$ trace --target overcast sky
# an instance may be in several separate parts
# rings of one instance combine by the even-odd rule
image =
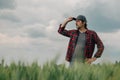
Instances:
[[[120,17],[120,13],[119,6],[120,0],[0,0],[0,59],[4,58],[6,62],[7,63],[8,63],[12,61],[18,61],[20,60],[26,62],[32,62],[36,60],[41,64],[48,60],[54,59],[55,55],[59,54],[58,62],[64,62],[68,44],[69,38],[60,35],[57,31],[60,23],[61,23],[67,18],[71,16],[77,17],[79,15],[85,15],[87,19],[88,23],[88,28],[92,30],[96,31],[102,40],[105,46],[105,49],[103,54],[101,58],[96,61],[97,62],[112,62],[119,61],[120,59],[120,42],[119,44],[120,38],[119,39],[120,33],[120,20],[119,15]],[[75,29],[75,22],[73,21],[67,25],[67,29]]]

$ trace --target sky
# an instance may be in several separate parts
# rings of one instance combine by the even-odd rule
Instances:
[[[119,6],[120,0],[0,0],[0,60],[5,58],[5,62],[8,64],[13,61],[17,62],[20,61],[31,63],[37,60],[39,64],[42,64],[49,60],[50,60],[54,59],[57,54],[58,58],[57,56],[57,62],[60,63],[65,62],[65,57],[69,40],[70,39],[61,35],[57,32],[60,24],[67,18],[73,16],[71,17],[76,17],[79,15],[85,15],[87,19],[88,23],[88,28],[97,32],[97,33],[103,42],[105,47],[105,49],[101,57],[94,63],[111,62],[120,61],[120,48],[119,50],[120,44],[119,45],[120,37],[119,39],[120,33],[120,20],[119,15],[120,17],[120,13]],[[66,27],[68,30],[76,28],[75,23],[76,22],[72,21]]]

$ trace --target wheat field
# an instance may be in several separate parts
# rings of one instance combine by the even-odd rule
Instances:
[[[45,63],[42,67],[36,62],[34,62],[30,65],[28,65],[19,61],[20,62],[16,63],[12,62],[10,65],[6,65],[4,64],[4,60],[2,60],[0,66],[0,80],[120,80],[120,62],[117,62],[113,64],[114,63],[108,64],[107,63],[101,64],[94,64],[90,65],[86,64],[79,64],[79,65],[77,64],[71,67],[66,67],[65,64],[57,65],[56,65],[54,61],[49,62]]]

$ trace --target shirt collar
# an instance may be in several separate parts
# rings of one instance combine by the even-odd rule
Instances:
[[[87,31],[84,33],[88,34],[90,32],[87,28]],[[81,31],[77,30],[78,33]]]

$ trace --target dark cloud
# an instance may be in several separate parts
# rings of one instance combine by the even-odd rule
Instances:
[[[34,38],[45,37],[46,36],[44,32],[45,31],[38,30],[40,29],[32,28],[30,29],[28,29],[26,33],[27,33],[28,36]]]
[[[119,20],[116,20],[114,17],[116,15],[112,14],[112,11],[116,11],[113,9],[110,9],[110,5],[109,7],[108,5],[103,3],[99,3],[95,2],[93,6],[89,7],[91,8],[93,8],[86,11],[88,13],[86,13],[88,17],[88,20],[90,21],[88,21],[92,28],[93,28],[98,31],[103,32],[108,32],[115,31],[119,29],[120,29],[119,25],[120,26]],[[117,11],[114,13],[120,13],[120,11]],[[117,6],[115,7],[115,4],[114,7],[115,8],[117,8],[118,10],[118,7]],[[120,16],[120,14],[117,14],[117,16]],[[113,17],[112,19],[111,16],[113,16]]]
[[[90,7],[84,8],[80,8],[81,5],[78,4],[75,8],[75,10],[70,12],[68,13],[70,14],[64,14],[67,15],[72,15],[76,17],[77,16],[81,14],[86,16],[86,17],[88,21],[88,27],[92,29],[95,29],[96,31],[103,32],[109,32],[118,31],[116,30],[120,29],[120,22],[119,24],[120,19],[118,19],[119,15],[120,17],[119,3],[120,1],[109,1],[109,0],[106,2],[98,1],[90,2],[92,3],[88,6]],[[118,17],[116,17],[117,15]]]
[[[20,22],[20,19],[16,16],[13,14],[9,13],[5,13],[0,15],[0,19],[4,20],[8,20],[14,22]]]
[[[0,0],[0,9],[7,9],[5,8],[10,9],[14,9],[15,7],[15,0]]]
[[[89,23],[90,27],[98,31],[103,32],[109,32],[113,31],[111,32],[116,31],[119,29],[120,29],[119,25],[120,27],[120,23],[118,21],[110,19],[101,15],[102,14],[96,13],[100,15],[95,15],[95,13],[91,13],[90,12],[91,16],[89,16]]]

